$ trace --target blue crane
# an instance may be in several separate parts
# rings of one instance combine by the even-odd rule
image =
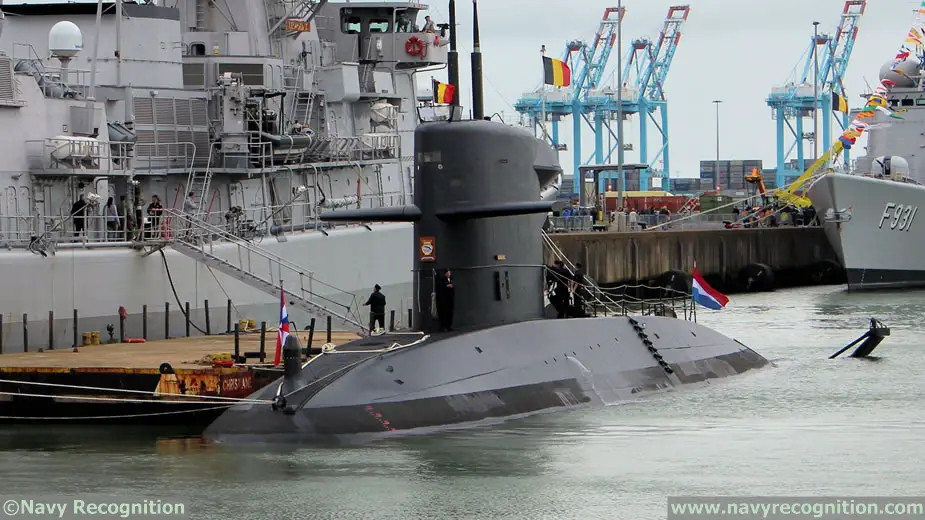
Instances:
[[[859,19],[865,12],[867,0],[846,0],[835,35],[819,34],[811,38],[799,81],[791,81],[780,87],[774,88],[766,101],[772,109],[772,118],[776,120],[777,162],[776,177],[777,187],[783,187],[804,172],[808,164],[804,154],[804,142],[819,138],[812,132],[804,132],[804,119],[813,117],[813,111],[821,109],[822,131],[822,150],[826,149],[832,143],[831,124],[833,117],[832,103],[833,93],[846,98],[844,80],[847,67],[857,36]],[[848,114],[841,114],[836,120],[843,131],[850,122]],[[796,149],[796,169],[786,163]],[[813,79],[814,60],[818,57],[819,61],[818,75]],[[849,158],[846,150],[844,161],[848,164]]]
[[[562,58],[570,67],[572,80],[570,86],[548,90],[542,83],[540,89],[524,94],[514,105],[515,110],[532,118],[535,126],[539,128],[541,133],[560,151],[567,148],[560,143],[559,123],[563,117],[573,116],[573,139],[574,173],[577,180],[581,158],[581,119],[589,108],[586,103],[590,92],[599,86],[616,38],[616,26],[625,15],[625,8],[610,7],[605,10],[594,38],[590,44],[581,40],[573,40],[566,43]],[[545,133],[545,120],[551,120],[551,135]]]
[[[623,71],[616,71],[620,76],[620,83],[616,88],[622,88],[622,114],[639,114],[639,162],[650,166],[640,172],[640,190],[649,190],[649,180],[654,176],[661,179],[661,187],[668,188],[669,152],[667,100],[665,94],[664,86],[681,37],[681,28],[688,18],[691,8],[687,5],[670,6],[661,31],[655,40],[639,39],[633,41]],[[606,151],[603,142],[606,133],[616,140],[616,136],[607,121],[617,117],[618,107],[614,88],[591,92],[582,116],[591,124],[587,114],[593,114],[596,140],[593,159],[596,163],[611,162],[613,152],[624,143],[617,142]],[[648,137],[650,121],[661,136],[661,145],[656,153],[650,156]],[[661,159],[663,164],[662,171],[654,171],[651,166]]]

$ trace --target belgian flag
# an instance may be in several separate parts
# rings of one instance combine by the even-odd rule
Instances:
[[[452,104],[455,92],[455,86],[451,84],[443,83],[433,79],[433,100],[435,104]]]
[[[840,112],[846,114],[848,114],[849,111],[847,99],[833,92],[832,95],[832,110],[836,112]]]
[[[543,56],[544,76],[544,83],[550,85],[561,87],[566,87],[570,85],[571,73],[567,64],[560,60],[544,57]]]

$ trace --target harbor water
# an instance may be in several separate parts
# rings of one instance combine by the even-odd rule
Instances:
[[[749,345],[776,363],[776,367],[703,387],[667,393],[610,408],[541,415],[504,424],[347,446],[215,445],[174,432],[139,429],[21,426],[0,428],[0,494],[89,493],[185,502],[192,518],[201,519],[590,519],[665,519],[667,496],[704,495],[753,495],[856,496],[921,494],[925,470],[918,456],[925,422],[925,379],[919,371],[925,362],[925,292],[846,293],[841,286],[829,286],[736,296],[724,311],[699,310],[698,320]],[[867,330],[870,316],[878,318],[893,331],[869,360],[826,358]]]

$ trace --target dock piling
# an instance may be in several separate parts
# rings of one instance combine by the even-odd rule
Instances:
[[[184,304],[185,324],[185,333],[186,337],[190,337],[190,328],[191,324],[190,309],[190,305],[188,301]]]
[[[211,335],[210,313],[209,308],[209,303],[208,299],[204,300],[205,324],[205,331],[206,335]]]
[[[266,339],[267,325],[266,321],[261,321],[260,344],[260,351],[259,358],[261,363],[265,363],[266,351]]]
[[[3,352],[3,325],[2,314],[0,314],[0,354],[4,353]]]
[[[78,311],[75,307],[73,310],[73,343],[72,348],[76,349],[76,348],[80,346],[79,339],[78,341],[79,333],[78,315]]]
[[[227,303],[227,307],[226,316],[227,322],[226,333],[230,333],[232,330],[232,300],[228,298]]]
[[[49,314],[49,326],[48,347],[49,351],[54,349],[54,311],[50,309]]]
[[[24,352],[28,352],[29,347],[28,336],[28,320],[27,313],[24,313],[22,317],[23,335],[23,342]]]
[[[316,323],[316,319],[312,316],[308,329],[309,333],[308,336],[306,348],[305,350],[306,358],[310,358],[312,354],[313,337],[314,335]]]
[[[164,334],[165,339],[170,339],[170,319],[169,321],[170,313],[170,306],[169,302],[165,302],[165,336]]]
[[[395,329],[395,314],[396,314],[395,310],[391,310],[390,313],[389,331],[394,333]]]
[[[125,321],[127,316],[123,313],[124,307],[120,307],[119,314],[119,333],[120,343],[125,343]]]
[[[236,322],[234,325],[234,359],[235,363],[239,363],[240,349],[240,323]]]
[[[408,318],[407,325],[408,330],[412,330],[413,309],[409,308],[407,312]]]
[[[148,309],[146,303],[142,307],[142,338],[146,340],[148,335],[147,332],[148,331],[147,314]]]
[[[329,314],[326,319],[327,329],[326,342],[331,344],[332,340],[332,318]]]

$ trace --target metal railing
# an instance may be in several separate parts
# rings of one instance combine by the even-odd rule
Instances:
[[[123,207],[117,207],[120,214],[117,219],[105,216],[101,204],[87,206],[83,216],[70,214],[18,216],[0,214],[0,247],[15,248],[29,248],[37,240],[41,241],[46,249],[76,247],[128,247],[139,241],[158,241],[165,237],[165,229],[154,215],[149,215],[146,210],[137,210],[128,220],[123,213]],[[358,227],[363,224],[322,222],[317,219],[318,209],[316,204],[304,200],[282,205],[251,207],[233,211],[223,210],[205,212],[196,217],[208,225],[218,228],[238,239],[253,240],[272,235],[278,216],[288,208],[295,218],[288,219],[288,229],[307,232]],[[361,207],[387,207],[403,204],[404,198],[400,192],[389,192],[379,195],[366,195],[359,202]]]
[[[128,175],[130,173],[143,173],[175,169],[187,171],[192,167],[196,154],[196,147],[194,143],[187,142],[169,143],[134,143],[101,141],[85,137],[61,136],[57,137],[25,141],[26,153],[29,168],[32,172],[58,175],[63,174],[84,174],[91,173]]]
[[[296,264],[249,241],[241,238],[220,227],[211,225],[195,217],[173,209],[165,209],[155,223],[161,233],[159,239],[165,243],[178,242],[245,274],[261,279],[278,288],[282,288],[285,279],[285,290],[313,305],[359,327],[364,329],[360,315],[360,307],[356,296],[345,290],[316,279],[312,270]],[[215,243],[234,245],[234,254],[216,254],[214,248]],[[318,294],[318,290],[342,298],[343,302]],[[331,311],[332,306],[344,307],[346,312]]]

